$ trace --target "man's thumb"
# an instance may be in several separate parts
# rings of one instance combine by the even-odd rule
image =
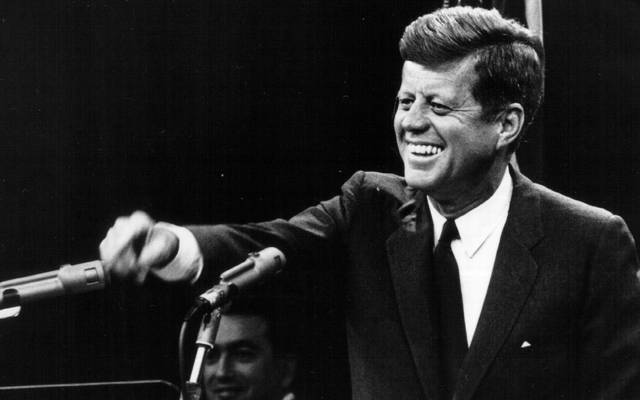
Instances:
[[[151,231],[142,249],[138,258],[138,263],[143,269],[147,271],[154,268],[161,268],[165,266],[174,259],[178,251],[179,245],[178,237],[172,232],[164,228],[154,227]]]

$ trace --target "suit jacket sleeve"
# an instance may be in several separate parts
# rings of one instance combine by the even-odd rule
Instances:
[[[587,297],[581,322],[582,328],[581,348],[579,358],[581,365],[583,384],[586,392],[582,398],[605,399],[638,399],[640,395],[640,287],[637,274],[638,270],[638,261],[634,241],[626,225],[620,217],[610,216],[603,229],[594,253],[588,280]]]
[[[289,220],[278,219],[261,223],[196,226],[188,226],[189,230],[194,234],[203,256],[204,268],[197,284],[207,286],[216,281],[219,273],[244,260],[249,252],[272,246],[281,249],[287,258],[287,264],[296,266],[305,264],[312,260],[324,257],[327,253],[339,250],[344,243],[344,235],[356,210],[357,194],[365,176],[364,172],[358,171],[342,187],[341,194],[303,211]]]

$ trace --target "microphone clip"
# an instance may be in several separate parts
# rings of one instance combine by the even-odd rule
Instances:
[[[194,305],[187,314],[184,320],[187,321],[192,319],[197,315],[202,315],[210,312],[229,303],[238,290],[236,286],[232,283],[226,282],[221,282],[216,285],[198,297]]]

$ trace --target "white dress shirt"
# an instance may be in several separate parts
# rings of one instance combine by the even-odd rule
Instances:
[[[453,240],[451,244],[452,251],[458,265],[459,271],[467,339],[467,344],[471,343],[480,315],[493,269],[500,239],[507,217],[514,184],[507,169],[500,184],[491,197],[475,208],[454,220],[460,235],[460,239]],[[439,213],[432,204],[430,197],[428,202],[434,228],[434,248],[437,243],[441,234],[446,218]]]

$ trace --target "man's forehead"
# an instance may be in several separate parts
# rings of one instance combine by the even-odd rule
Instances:
[[[402,68],[402,79],[401,90],[416,90],[424,92],[439,91],[445,91],[452,95],[470,91],[477,79],[477,74],[474,69],[475,65],[475,60],[468,58],[464,58],[456,61],[434,66],[427,66],[411,61],[405,61]]]
[[[216,345],[226,345],[238,342],[259,342],[266,339],[268,324],[265,318],[257,315],[224,315],[221,320],[218,332],[216,338]]]

